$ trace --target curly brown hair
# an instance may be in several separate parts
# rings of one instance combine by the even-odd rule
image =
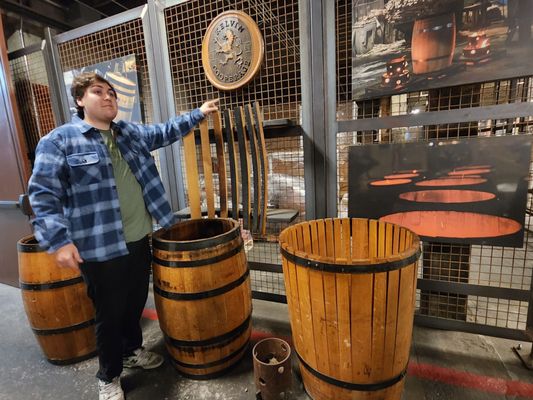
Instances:
[[[74,100],[78,116],[82,119],[84,119],[84,112],[83,108],[77,104],[77,100],[82,98],[85,94],[86,90],[92,85],[97,82],[107,84],[111,89],[117,98],[117,94],[113,86],[104,78],[98,74],[94,72],[86,72],[75,76],[72,82],[71,89],[71,94]]]

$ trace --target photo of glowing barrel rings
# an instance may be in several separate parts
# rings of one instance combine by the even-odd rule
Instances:
[[[464,212],[449,210],[415,210],[395,213],[383,216],[379,219],[407,227],[421,236],[436,238],[436,237],[457,238],[486,238],[502,236],[513,234],[519,231],[522,225],[512,219],[473,212]],[[399,194],[399,198],[408,201],[423,203],[448,204],[457,204],[472,203],[491,200],[496,198],[496,194],[477,190],[455,189],[430,189],[403,193]],[[455,168],[444,176],[436,179],[423,180],[415,183],[415,186],[432,188],[433,187],[458,187],[481,184],[488,181],[482,175],[491,173],[491,166],[468,166]],[[392,175],[393,177],[403,174]]]
[[[493,138],[474,138],[436,142],[419,142],[382,145],[352,146],[349,151],[349,217],[373,218],[407,227],[419,235],[421,239],[435,242],[485,244],[522,247],[527,191],[527,178],[530,160],[531,138],[525,135]]]

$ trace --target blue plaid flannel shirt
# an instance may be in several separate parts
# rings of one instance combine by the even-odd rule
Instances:
[[[71,122],[55,129],[41,139],[36,149],[36,156],[32,175],[29,181],[29,197],[35,216],[32,220],[35,236],[40,246],[52,252],[69,243],[74,243],[84,261],[105,261],[128,253],[124,237],[118,198],[110,155],[98,129],[94,128],[75,115]],[[199,108],[189,113],[178,116],[163,124],[139,125],[122,121],[112,125],[120,151],[140,184],[147,209],[153,218],[163,227],[168,227],[176,222],[154,160],[150,152],[173,143],[187,133],[204,118]]]

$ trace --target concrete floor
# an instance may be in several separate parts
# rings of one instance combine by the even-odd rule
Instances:
[[[415,327],[414,331],[410,365],[402,400],[444,400],[450,399],[473,400],[504,400],[533,398],[533,372],[524,368],[511,349],[516,343],[508,340],[477,335]],[[55,366],[45,360],[29,326],[25,315],[19,290],[0,283],[0,400],[50,400],[77,399],[82,400],[97,399],[97,388],[95,374],[97,367],[96,358],[70,366]],[[195,381],[181,377],[168,360],[158,369],[149,371],[129,370],[123,374],[122,382],[128,400],[162,399],[201,400],[205,399],[236,400],[255,399],[251,349],[235,368],[222,377],[207,381]],[[252,345],[263,337],[276,336],[290,340],[290,330],[286,305],[254,300]],[[145,347],[166,354],[162,337],[157,321],[144,317]],[[310,398],[304,392],[299,376],[294,374],[291,400],[305,400]],[[151,294],[146,308],[153,308],[153,299]],[[529,351],[531,344],[523,344]]]

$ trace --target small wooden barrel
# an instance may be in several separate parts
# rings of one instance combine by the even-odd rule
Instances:
[[[165,335],[166,347],[172,358],[175,366],[183,375],[196,379],[208,379],[218,376],[239,361],[244,354],[248,344],[251,332],[251,315],[252,307],[249,271],[238,222],[232,219],[194,219],[176,224],[169,229],[160,229],[152,236],[154,297],[161,329]]]
[[[417,274],[417,260],[420,254],[419,238],[416,234],[400,226],[375,220],[346,218],[309,221],[286,228],[280,235],[283,270],[295,351],[298,357],[305,389],[314,400],[400,400],[409,357],[414,312]]]
[[[54,256],[39,247],[36,238],[32,235],[20,239],[17,244],[18,254],[19,280],[23,302],[28,320],[38,342],[48,361],[54,364],[69,364],[81,361],[96,355],[96,343],[94,321],[95,312],[91,300],[87,297],[86,286],[79,272],[73,269],[60,267],[56,264]]]
[[[413,30],[411,49],[413,71],[416,75],[438,71],[450,66],[452,62],[456,44],[456,31],[455,14],[451,13],[436,16],[428,18],[415,20]]]

